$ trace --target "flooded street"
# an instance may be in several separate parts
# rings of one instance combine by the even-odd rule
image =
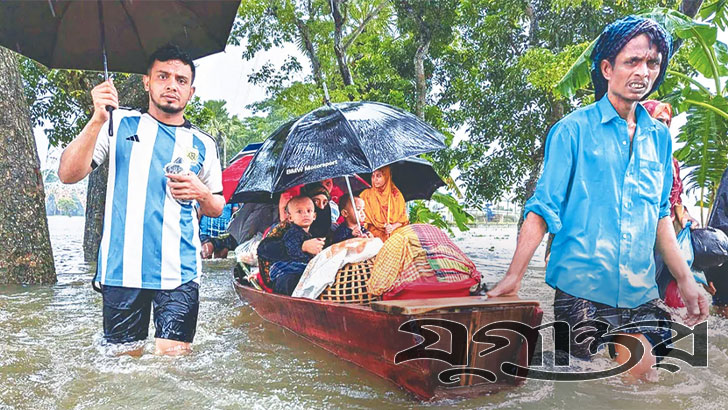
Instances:
[[[202,280],[200,314],[193,354],[179,358],[154,356],[151,336],[145,347],[147,354],[140,358],[110,356],[102,345],[101,296],[91,289],[92,268],[84,263],[81,248],[84,218],[50,217],[49,222],[58,276],[58,285],[41,287],[13,287],[0,290],[0,408],[52,409],[57,408],[349,408],[408,408],[417,407],[476,408],[568,408],[601,409],[624,408],[643,409],[728,408],[728,321],[711,316],[709,320],[709,368],[695,368],[674,360],[683,369],[674,374],[660,370],[660,382],[655,384],[626,385],[618,378],[578,383],[529,381],[522,387],[490,396],[458,401],[420,403],[394,385],[336,357],[298,337],[260,319],[253,310],[238,299],[231,286],[230,264],[217,262],[206,264]],[[491,287],[504,273],[515,246],[515,226],[478,228],[457,238],[457,242],[472,258]],[[545,312],[544,322],[552,321],[553,290],[544,283],[543,244],[533,261],[520,294],[522,298],[539,299]]]

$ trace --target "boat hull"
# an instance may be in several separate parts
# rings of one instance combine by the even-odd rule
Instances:
[[[473,342],[473,336],[484,326],[501,321],[516,321],[535,328],[541,324],[542,312],[537,302],[531,301],[501,304],[491,302],[488,306],[467,306],[445,307],[417,313],[382,311],[359,305],[344,305],[265,293],[233,282],[237,293],[242,300],[247,301],[262,318],[290,330],[322,348],[379,376],[389,380],[423,400],[478,396],[521,385],[525,382],[525,378],[508,375],[501,370],[501,363],[510,362],[526,367],[535,346],[528,346],[524,338],[513,332],[498,330],[489,333],[508,338],[508,345],[484,356],[479,355],[493,344]],[[495,374],[495,380],[485,380],[483,373]],[[442,372],[461,373],[447,378]],[[438,359],[423,357],[433,353]],[[476,369],[464,373],[457,369]]]

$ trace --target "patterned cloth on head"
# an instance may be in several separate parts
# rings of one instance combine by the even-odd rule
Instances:
[[[481,275],[473,263],[452,241],[446,234],[434,226],[425,224],[414,224],[400,228],[393,233],[377,256],[370,279],[367,284],[370,293],[374,295],[395,294],[405,289],[408,285],[416,283],[454,283],[469,280],[479,284]]]
[[[383,174],[385,181],[384,185],[380,190],[374,187],[366,189],[359,196],[365,201],[366,226],[374,236],[379,238],[383,241],[387,240],[388,236],[385,229],[385,225],[399,223],[405,225],[409,222],[404,197],[392,181],[391,172],[388,165],[379,169]]]
[[[666,112],[671,120],[673,116],[673,108],[671,104],[665,102],[661,102],[657,100],[649,100],[642,102],[642,104],[648,112],[652,118],[657,118],[662,112]]]
[[[662,56],[662,61],[659,74],[651,90],[645,94],[645,98],[659,88],[664,79],[669,60],[672,54],[672,37],[658,23],[651,19],[634,16],[628,16],[607,25],[599,37],[591,53],[590,58],[592,62],[591,75],[595,91],[595,100],[600,100],[607,90],[607,80],[602,76],[601,61],[613,59],[631,39],[641,34],[647,33],[652,36]]]

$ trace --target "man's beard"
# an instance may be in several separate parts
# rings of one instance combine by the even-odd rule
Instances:
[[[156,99],[152,97],[151,99],[155,106],[162,111],[168,114],[176,114],[184,110],[186,103],[180,107],[175,107],[171,105],[164,105],[159,103]]]

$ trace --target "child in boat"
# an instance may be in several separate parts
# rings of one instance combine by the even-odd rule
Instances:
[[[364,200],[358,197],[354,197],[355,207],[353,206],[349,195],[343,195],[340,200],[340,204],[341,214],[344,220],[338,228],[333,232],[331,243],[335,244],[351,238],[373,238],[373,235],[363,226],[366,216],[364,211],[365,207]],[[358,215],[358,223],[357,220],[357,213]]]
[[[267,238],[262,241],[258,248],[258,255],[272,263],[269,274],[273,287],[273,292],[287,295],[291,295],[297,284],[309,261],[323,249],[324,239],[320,238],[315,238],[309,233],[309,229],[314,219],[315,214],[313,201],[309,197],[303,196],[298,196],[291,199],[286,205],[287,223],[281,236]]]
[[[311,234],[316,237],[326,237],[330,235],[332,231],[332,211],[329,191],[319,182],[308,184],[301,189],[301,195],[305,195],[311,198],[314,204],[316,216],[310,228]]]

